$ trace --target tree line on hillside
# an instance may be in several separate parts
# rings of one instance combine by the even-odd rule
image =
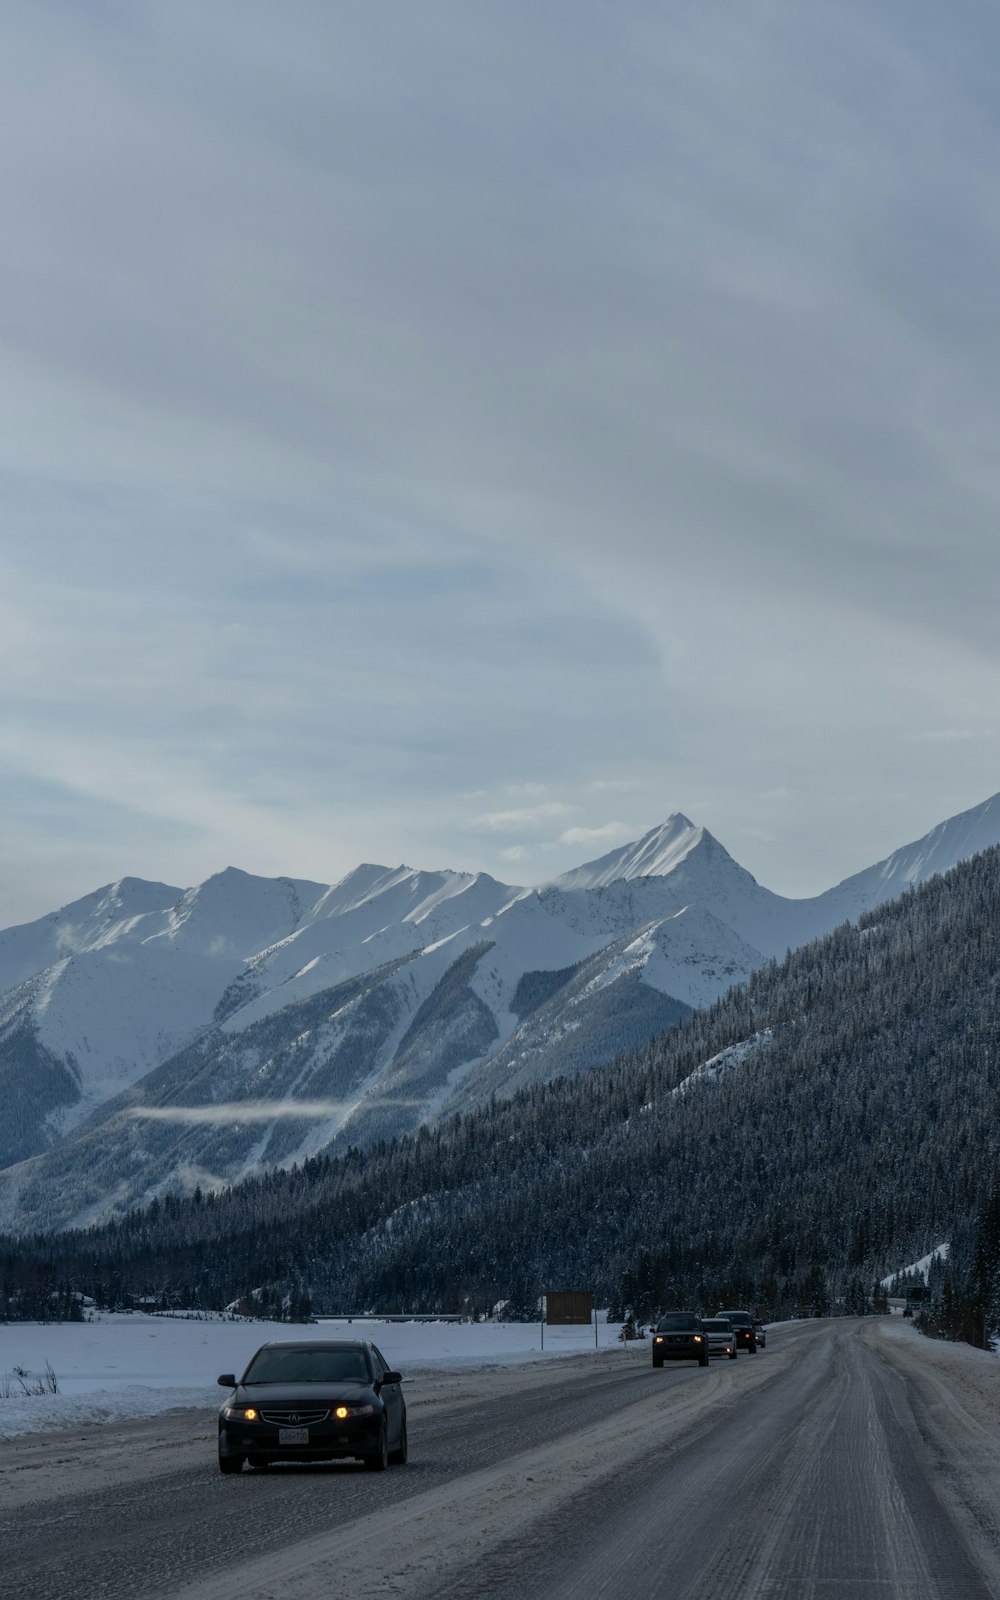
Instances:
[[[983,1338],[1000,1322],[1000,1198],[995,1200],[1000,1122],[1000,849],[993,849],[755,974],[708,1009],[587,1076],[539,1086],[411,1136],[269,1172],[215,1194],[170,1195],[120,1220],[84,1231],[0,1240],[2,1315],[23,1315],[29,1278],[125,1300],[153,1292],[182,1293],[190,1304],[216,1308],[256,1292],[306,1296],[318,1311],[488,1309],[501,1299],[530,1309],[547,1288],[592,1287],[602,1302],[645,1318],[668,1304],[751,1304],[767,1316],[871,1306],[880,1279],[948,1239],[953,1246],[932,1307],[941,1333],[960,1329],[964,1307],[976,1306]]]

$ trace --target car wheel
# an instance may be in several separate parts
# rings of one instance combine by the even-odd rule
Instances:
[[[757,1353],[757,1344],[756,1339],[751,1339],[749,1343],[749,1349],[750,1353]]]
[[[387,1428],[383,1420],[380,1430],[378,1450],[374,1453],[366,1455],[364,1459],[365,1468],[370,1471],[383,1472],[387,1470],[389,1462],[387,1434]]]
[[[652,1362],[653,1367],[657,1369],[662,1368],[663,1364],[663,1358],[653,1355]]]
[[[699,1366],[705,1368],[709,1367],[709,1357],[707,1351],[699,1355],[698,1360]]]
[[[229,1474],[238,1473],[242,1471],[244,1463],[244,1457],[238,1456],[224,1455],[220,1453],[218,1459],[220,1472],[224,1474]]]
[[[728,1352],[729,1360],[737,1360],[737,1351],[735,1347]]]
[[[406,1464],[408,1456],[407,1423],[404,1415],[401,1424],[399,1439],[396,1449],[391,1453],[390,1460],[397,1465],[402,1465]]]

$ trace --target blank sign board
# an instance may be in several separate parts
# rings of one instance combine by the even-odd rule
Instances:
[[[545,1295],[546,1315],[546,1323],[551,1326],[560,1325],[591,1324],[593,1310],[593,1292],[588,1290],[576,1291],[550,1291]]]

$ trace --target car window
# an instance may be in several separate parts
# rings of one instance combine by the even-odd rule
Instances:
[[[696,1330],[700,1325],[699,1319],[693,1315],[680,1314],[662,1317],[658,1325],[658,1331],[689,1331]]]
[[[253,1359],[242,1381],[247,1384],[276,1383],[305,1383],[370,1382],[368,1363],[362,1349],[339,1348],[316,1346],[262,1348]]]
[[[728,1333],[733,1330],[729,1320],[719,1319],[713,1319],[702,1322],[703,1329],[707,1331]]]
[[[371,1355],[375,1381],[381,1381],[388,1368],[383,1357],[376,1347],[371,1346]]]

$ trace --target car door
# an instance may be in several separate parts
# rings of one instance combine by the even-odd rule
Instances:
[[[383,1381],[385,1372],[392,1370],[376,1347],[371,1346],[375,1372],[375,1380],[381,1385],[380,1394],[386,1411],[390,1448],[400,1439],[402,1413],[402,1396],[399,1384],[385,1384]]]

